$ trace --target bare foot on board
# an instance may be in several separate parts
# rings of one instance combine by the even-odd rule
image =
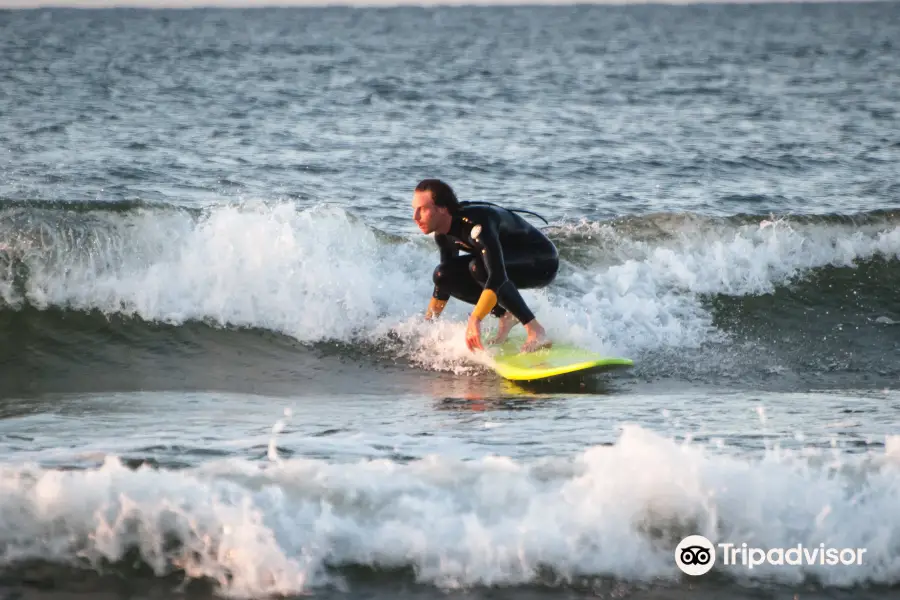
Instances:
[[[528,333],[527,338],[521,349],[522,352],[532,352],[540,349],[552,347],[552,341],[547,338],[544,328],[534,319],[525,326]]]
[[[508,312],[499,320],[498,330],[496,334],[489,342],[489,344],[501,344],[506,341],[510,331],[518,321]]]

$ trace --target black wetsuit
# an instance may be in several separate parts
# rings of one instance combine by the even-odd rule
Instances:
[[[543,287],[552,282],[558,272],[559,262],[557,248],[544,234],[516,213],[495,205],[463,202],[453,217],[448,233],[434,235],[440,250],[440,263],[434,272],[434,298],[445,302],[452,296],[467,303],[476,304],[484,290],[491,290],[496,294],[497,304],[490,312],[499,318],[507,310],[523,324],[530,322],[534,317],[519,293],[519,289]],[[471,253],[459,256],[460,250]]]

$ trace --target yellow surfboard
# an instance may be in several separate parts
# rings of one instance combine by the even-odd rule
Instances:
[[[503,378],[515,381],[530,381],[553,378],[573,374],[583,374],[617,368],[625,368],[633,366],[633,361],[627,358],[611,357],[571,345],[556,343],[550,348],[525,353],[519,352],[524,338],[514,340],[510,339],[502,345],[486,348],[492,355],[491,367]]]

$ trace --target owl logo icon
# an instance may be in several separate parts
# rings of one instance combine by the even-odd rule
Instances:
[[[715,548],[711,541],[703,536],[697,535],[692,535],[681,540],[674,551],[676,564],[681,571],[690,576],[699,576],[708,573],[713,567],[716,561]]]

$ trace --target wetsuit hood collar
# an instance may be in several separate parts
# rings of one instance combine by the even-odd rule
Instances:
[[[458,213],[451,215],[451,221],[449,229],[447,235],[458,238],[463,238],[463,217]]]

